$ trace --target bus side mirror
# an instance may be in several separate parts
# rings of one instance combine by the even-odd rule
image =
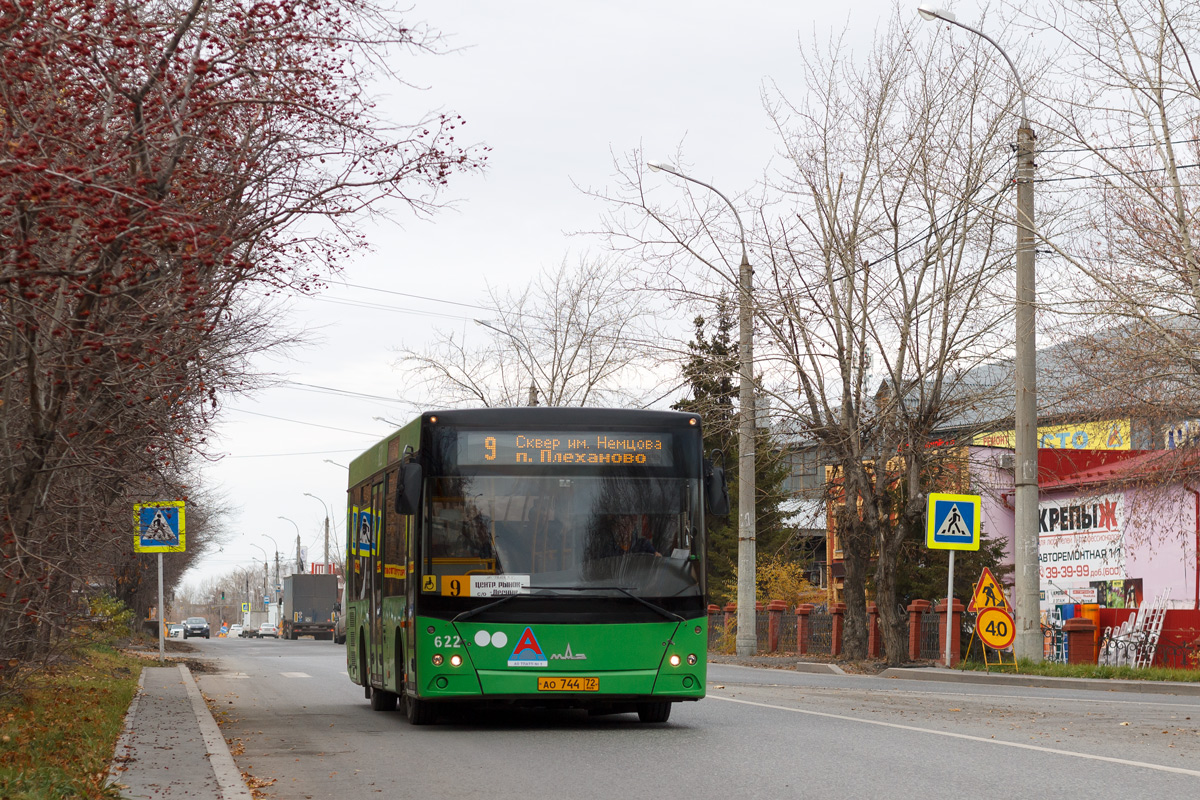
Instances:
[[[411,515],[416,514],[419,507],[423,478],[422,469],[419,463],[411,461],[401,465],[400,476],[400,484],[398,488],[396,499],[396,511],[403,515]]]
[[[724,467],[712,466],[705,474],[705,490],[707,510],[711,515],[726,516],[730,513],[730,506],[727,481]]]

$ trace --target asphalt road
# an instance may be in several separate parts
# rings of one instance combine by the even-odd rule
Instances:
[[[855,676],[812,675],[788,671],[710,664],[709,698],[676,706],[667,725],[643,725],[631,714],[592,718],[581,712],[517,711],[464,714],[432,727],[412,728],[401,713],[372,712],[362,690],[346,678],[343,648],[324,641],[189,640],[210,666],[196,676],[241,769],[272,798],[349,798],[374,794],[423,800],[570,798],[686,798],[690,800],[741,798],[983,798],[1001,794],[1014,798],[1190,797],[1200,785],[1200,697],[933,683]]]

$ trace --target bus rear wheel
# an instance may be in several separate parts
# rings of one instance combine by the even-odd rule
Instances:
[[[641,722],[646,723],[664,723],[668,721],[671,711],[672,703],[668,701],[664,702],[643,702],[637,704],[637,713]]]
[[[372,709],[376,711],[395,711],[397,703],[397,694],[376,688],[372,688],[370,701]]]
[[[437,717],[437,710],[435,705],[406,693],[401,700],[403,704],[408,721],[413,725],[426,725],[433,724]]]

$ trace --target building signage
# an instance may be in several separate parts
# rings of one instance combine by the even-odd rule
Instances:
[[[1125,523],[1123,494],[1113,493],[1043,501],[1039,503],[1039,555],[1041,587],[1048,597],[1054,588],[1052,582],[1064,586],[1063,581],[1081,581],[1085,582],[1117,580],[1127,578],[1123,537]]]
[[[1037,434],[1038,448],[1085,450],[1130,450],[1130,420],[1124,419],[1066,425],[1048,426],[1038,426]],[[974,437],[971,444],[977,445],[1013,449],[1015,445],[1015,431],[1009,430],[980,434]]]

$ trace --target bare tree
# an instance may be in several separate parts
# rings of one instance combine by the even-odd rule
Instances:
[[[1012,200],[1003,190],[1012,176],[1012,91],[978,48],[953,49],[944,36],[910,30],[896,12],[865,58],[857,60],[841,42],[802,50],[800,65],[809,93],[794,103],[772,89],[767,92],[770,117],[780,135],[786,162],[753,202],[752,261],[756,263],[755,310],[759,394],[768,398],[785,428],[818,444],[836,463],[837,535],[846,566],[846,652],[852,657],[866,656],[866,588],[873,581],[889,658],[901,661],[907,651],[896,606],[894,577],[901,545],[923,525],[925,495],[936,486],[960,487],[966,476],[961,453],[927,447],[938,428],[962,422],[982,396],[958,379],[975,366],[998,355],[1011,328],[1012,303],[1000,280],[1013,265]],[[736,266],[723,255],[739,253],[728,228],[713,224],[715,209],[695,200],[688,208],[662,209],[652,202],[639,171],[629,169],[608,229],[616,248],[633,253],[692,294],[699,286],[694,265],[716,285],[735,286]]]
[[[647,312],[639,307],[615,265],[599,259],[584,259],[573,265],[565,261],[556,268],[544,270],[522,290],[513,293],[490,289],[484,302],[491,311],[491,318],[474,320],[488,332],[491,342],[479,348],[466,344],[461,334],[439,331],[432,344],[422,349],[402,349],[398,365],[422,375],[431,395],[446,406],[478,405],[484,407],[538,404],[561,406],[641,404],[662,381],[652,368],[656,347],[641,328]]]
[[[1200,166],[1200,78],[1196,42],[1200,40],[1200,11],[1193,3],[1170,0],[1117,0],[1103,3],[1058,0],[1044,13],[1021,10],[1027,23],[1060,48],[1052,62],[1056,71],[1044,85],[1055,90],[1043,107],[1044,125],[1061,137],[1064,146],[1038,156],[1046,176],[1039,186],[1039,197],[1063,197],[1072,212],[1071,227],[1044,239],[1071,282],[1074,293],[1054,308],[1067,334],[1075,338],[1082,365],[1072,401],[1155,419],[1192,417],[1200,394],[1200,195],[1195,177]]]

